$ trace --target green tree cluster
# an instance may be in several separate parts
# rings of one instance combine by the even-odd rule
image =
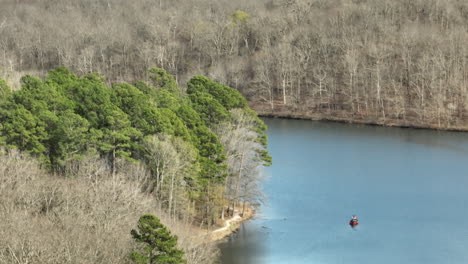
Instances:
[[[162,224],[158,218],[153,215],[143,215],[138,222],[138,230],[132,230],[131,234],[135,241],[142,245],[142,250],[132,252],[129,257],[136,263],[147,264],[182,264],[187,262],[183,257],[184,252],[176,247],[177,243],[177,236],[171,235],[171,232]]]
[[[193,151],[195,158],[189,162],[195,163],[184,167],[196,168],[191,172],[183,171],[183,177],[171,177],[179,181],[173,184],[185,185],[187,196],[195,201],[195,210],[206,223],[214,222],[218,202],[212,200],[219,195],[212,192],[225,183],[227,167],[224,149],[217,136],[210,128],[223,122],[230,122],[232,109],[241,109],[255,117],[255,113],[248,108],[246,101],[238,91],[202,76],[196,76],[188,82],[187,96],[183,94],[177,86],[173,76],[166,73],[163,69],[153,68],[148,71],[149,83],[139,81],[134,85],[127,83],[119,83],[109,86],[103,77],[96,73],[89,74],[79,77],[63,66],[50,72],[42,79],[30,76],[21,77],[21,89],[12,92],[4,81],[0,81],[0,144],[8,148],[15,148],[38,157],[46,167],[57,172],[62,172],[69,162],[91,155],[97,155],[107,160],[114,176],[117,169],[116,162],[121,159],[146,164],[151,171],[156,185],[164,184],[163,166],[169,162],[155,162],[152,158],[155,150],[148,147],[148,139],[156,135],[164,135],[172,141],[167,146],[180,146],[180,139]],[[265,125],[257,118],[258,123],[256,127],[260,141],[266,146]],[[268,163],[268,155],[262,147],[260,158]],[[167,204],[171,205],[176,198],[171,198]],[[177,189],[171,187],[171,196]],[[152,188],[157,191],[164,188]]]

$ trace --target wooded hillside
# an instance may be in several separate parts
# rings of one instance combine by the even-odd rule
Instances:
[[[442,127],[467,125],[467,112],[468,2],[460,0],[271,0],[242,1],[170,0],[149,1],[100,0],[56,1],[2,0],[0,15],[0,67],[3,77],[13,82],[15,72],[45,72],[63,64],[80,74],[99,72],[114,81],[148,79],[146,69],[155,66],[166,68],[182,85],[193,75],[202,74],[238,89],[252,101],[254,106],[265,111],[309,113],[324,117],[335,117]]]
[[[158,68],[151,68],[148,72],[149,82],[117,83],[108,87],[101,75],[94,73],[79,77],[63,66],[48,73],[43,79],[27,75],[21,78],[21,88],[13,91],[0,78],[0,184],[0,245],[0,263],[116,263],[126,263],[132,246],[129,235],[130,228],[141,214],[155,214],[171,226],[175,226],[189,263],[210,263],[216,260],[212,253],[217,251],[196,230],[212,227],[227,214],[232,215],[235,209],[241,215],[245,203],[258,204],[262,197],[258,187],[262,176],[258,169],[263,165],[269,165],[271,159],[266,150],[265,125],[247,105],[244,97],[236,90],[200,75],[192,78],[187,84],[188,88],[185,93],[177,86],[173,76]]]

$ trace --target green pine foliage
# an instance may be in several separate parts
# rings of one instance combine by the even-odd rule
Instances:
[[[176,95],[180,94],[180,89],[179,89],[173,76],[169,74],[164,70],[159,68],[152,68],[148,70],[150,82],[152,87],[159,89],[165,90]]]
[[[142,250],[132,252],[129,257],[134,263],[147,264],[182,264],[187,262],[183,257],[184,252],[176,247],[177,243],[177,236],[171,235],[170,231],[164,226],[156,216],[152,215],[143,215],[138,222],[138,230],[132,230],[131,234],[136,242],[142,245]]]
[[[204,76],[199,75],[194,77],[188,82],[188,86],[187,93],[191,95],[198,93],[202,93],[209,94],[227,110],[230,110],[236,108],[243,108],[247,106],[246,99],[236,90],[229,87],[213,81],[208,78]],[[194,97],[196,98],[200,97],[200,94]]]
[[[236,90],[215,82],[204,76],[196,76],[188,82],[187,95],[184,95],[176,84],[174,77],[161,69],[153,68],[148,71],[149,83],[138,82],[134,85],[126,83],[120,83],[108,86],[103,77],[96,73],[78,77],[66,68],[60,67],[48,73],[44,79],[28,76],[21,77],[21,89],[14,91],[10,90],[4,81],[0,80],[0,146],[18,149],[38,157],[46,167],[57,172],[65,171],[67,163],[80,159],[91,153],[107,160],[110,168],[115,172],[117,160],[122,159],[145,164],[154,175],[154,182],[160,181],[158,174],[162,171],[148,157],[145,147],[145,138],[157,135],[164,135],[182,140],[193,147],[195,155],[193,167],[198,169],[184,183],[188,197],[195,200],[196,206],[201,213],[211,200],[209,192],[224,184],[227,174],[226,158],[223,145],[211,128],[215,125],[232,120],[230,110],[240,108],[256,118],[255,130],[259,144],[258,157],[266,166],[272,161],[266,150],[265,125],[247,105],[246,101]]]
[[[41,158],[46,153],[47,149],[45,145],[47,143],[48,137],[44,124],[40,121],[38,117],[34,115],[22,105],[13,105],[12,108],[2,112],[3,116],[1,117],[3,126],[2,135],[5,139],[6,146],[9,147],[18,148],[28,153],[35,154]]]
[[[6,101],[11,94],[11,89],[9,88],[7,84],[4,80],[0,79],[0,103]]]

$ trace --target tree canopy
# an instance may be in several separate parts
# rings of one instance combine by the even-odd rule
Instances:
[[[113,175],[116,171],[118,160],[145,164],[152,174],[152,179],[159,188],[148,188],[158,191],[163,189],[162,185],[169,184],[163,166],[171,162],[154,162],[152,153],[159,153],[155,146],[166,146],[169,150],[180,146],[191,153],[190,166],[184,164],[177,173],[184,173],[184,177],[176,177],[171,173],[170,194],[174,193],[174,185],[184,185],[186,197],[195,200],[196,211],[204,212],[207,207],[214,208],[210,197],[215,186],[223,186],[228,175],[225,150],[213,128],[219,124],[232,122],[231,110],[239,109],[248,115],[256,118],[258,124],[253,127],[258,136],[260,158],[267,164],[269,157],[265,151],[266,144],[264,132],[264,125],[248,107],[244,98],[235,90],[203,76],[196,76],[188,82],[187,96],[177,86],[173,76],[161,69],[153,68],[148,71],[149,83],[140,81],[134,85],[127,83],[116,83],[110,86],[106,82],[103,76],[93,73],[79,77],[63,66],[49,72],[44,79],[27,75],[21,78],[21,89],[12,92],[4,81],[0,81],[0,146],[19,149],[38,157],[48,169],[59,172],[65,171],[67,164],[91,154],[97,155],[106,160]],[[157,135],[171,138],[169,145],[147,144]],[[177,168],[183,159],[179,157],[172,161]],[[158,195],[158,197],[171,197],[166,204],[174,204],[172,196]],[[188,167],[193,168],[192,172],[186,171]]]
[[[183,258],[184,252],[176,247],[177,243],[177,236],[173,236],[169,230],[164,226],[156,216],[152,215],[143,215],[138,222],[138,230],[132,230],[131,234],[135,241],[143,245],[142,251],[135,251],[130,254],[130,259],[136,263],[145,264],[182,264],[187,262]]]

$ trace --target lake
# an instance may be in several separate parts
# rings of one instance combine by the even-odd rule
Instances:
[[[267,199],[266,204],[262,206],[254,219],[243,224],[238,233],[234,234],[222,246],[222,264],[298,264],[311,263],[326,264],[345,263],[350,264],[421,263],[428,264],[452,263],[468,263],[468,133],[462,133],[356,125],[298,120],[264,119],[269,128],[269,150],[273,158],[273,165],[265,170],[267,177],[263,186]],[[347,223],[354,213],[361,223],[353,230]]]

